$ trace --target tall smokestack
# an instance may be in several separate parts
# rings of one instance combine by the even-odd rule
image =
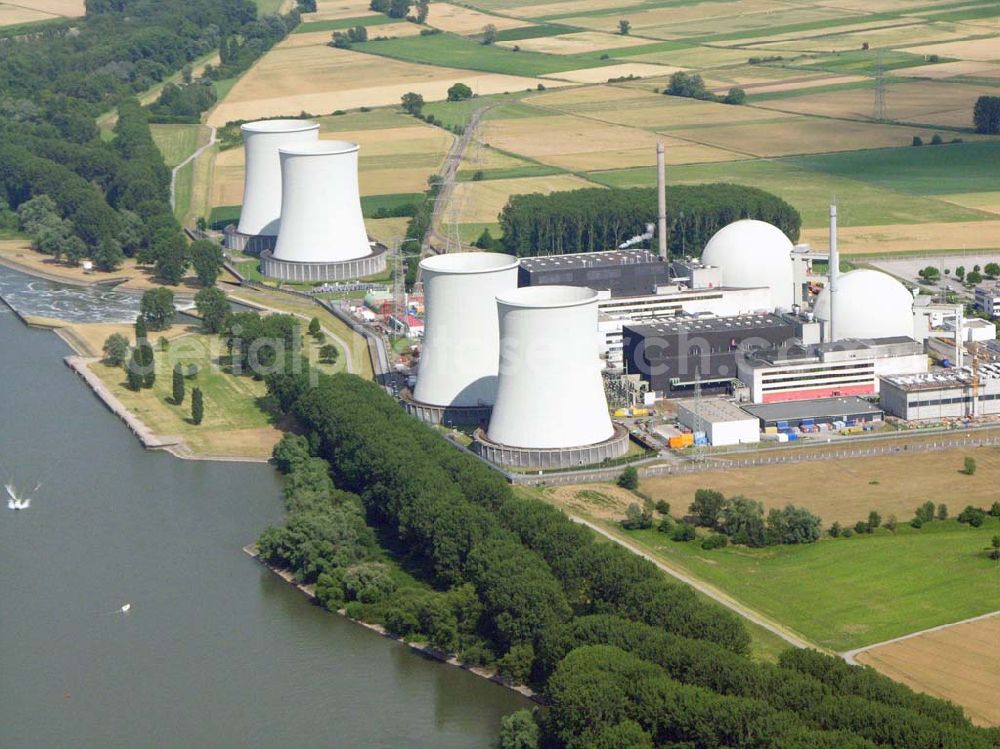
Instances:
[[[665,165],[665,149],[663,143],[658,143],[656,148],[657,154],[658,216],[658,228],[659,254],[662,259],[666,260],[668,256],[667,241],[666,198]]]
[[[835,319],[837,280],[839,273],[839,256],[837,244],[837,207],[835,203],[830,205],[829,218],[829,266],[828,270],[829,276],[830,302],[828,335],[830,343],[836,341],[834,325]]]

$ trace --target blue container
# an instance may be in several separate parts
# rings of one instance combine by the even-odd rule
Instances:
[[[799,439],[799,435],[797,433],[793,432],[789,432],[788,435],[788,440],[791,441],[795,441]]]

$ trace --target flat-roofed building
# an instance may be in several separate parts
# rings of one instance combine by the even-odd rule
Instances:
[[[677,416],[680,423],[695,432],[704,432],[709,443],[713,446],[725,446],[760,442],[758,420],[731,401],[712,398],[695,401],[685,401],[677,404]]]
[[[980,363],[977,384],[970,367],[916,375],[881,377],[880,404],[888,413],[908,421],[955,419],[1000,415],[1000,363]]]
[[[982,311],[994,318],[1000,318],[1000,282],[979,285],[975,289],[975,306]]]
[[[749,404],[742,407],[744,411],[758,419],[760,430],[769,427],[795,428],[805,424],[831,424],[838,421],[851,422],[864,422],[881,421],[884,414],[882,409],[866,400],[853,396],[846,397],[813,399],[763,404]]]

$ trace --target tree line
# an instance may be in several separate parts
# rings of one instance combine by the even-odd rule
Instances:
[[[309,387],[306,376],[266,376],[270,396],[306,430],[303,437],[286,437],[275,451],[276,462],[290,474],[285,496],[292,496],[287,530],[269,529],[260,544],[270,560],[291,567],[304,579],[314,579],[329,608],[344,606],[350,615],[378,620],[403,636],[437,643],[442,649],[497,668],[508,680],[527,682],[543,694],[551,709],[536,715],[521,714],[504,722],[510,747],[723,747],[995,747],[989,733],[970,726],[957,708],[829,656],[806,652],[785,656],[779,665],[754,663],[748,656],[750,638],[738,618],[715,604],[699,601],[689,588],[667,581],[655,566],[615,544],[601,543],[554,507],[516,494],[502,477],[474,457],[456,450],[434,431],[407,416],[379,386],[349,375],[320,376],[317,386]],[[362,516],[377,539],[430,587],[401,595],[391,567],[371,568],[381,560],[357,520]],[[294,507],[299,492],[315,497],[320,485],[324,508],[350,504],[349,518],[309,525]],[[305,487],[297,475],[303,470],[313,477]]]
[[[504,250],[520,257],[611,250],[630,238],[644,233],[648,224],[655,223],[658,211],[656,190],[652,188],[615,189],[585,188],[542,195],[538,193],[512,196],[499,215],[503,235],[501,241]],[[781,229],[793,242],[798,240],[801,224],[800,214],[783,199],[760,189],[735,184],[668,185],[667,200],[668,248],[675,255],[697,253],[717,230],[736,220],[750,218],[769,222]]]

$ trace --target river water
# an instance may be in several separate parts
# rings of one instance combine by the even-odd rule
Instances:
[[[303,595],[240,551],[266,526],[281,520],[280,482],[272,466],[183,461],[163,453],[146,452],[59,359],[71,352],[54,334],[25,328],[9,310],[0,306],[0,474],[24,492],[43,482],[28,511],[14,512],[0,504],[0,747],[428,747],[489,747],[502,715],[527,704],[513,693],[457,669],[430,662],[401,645],[311,605]]]

